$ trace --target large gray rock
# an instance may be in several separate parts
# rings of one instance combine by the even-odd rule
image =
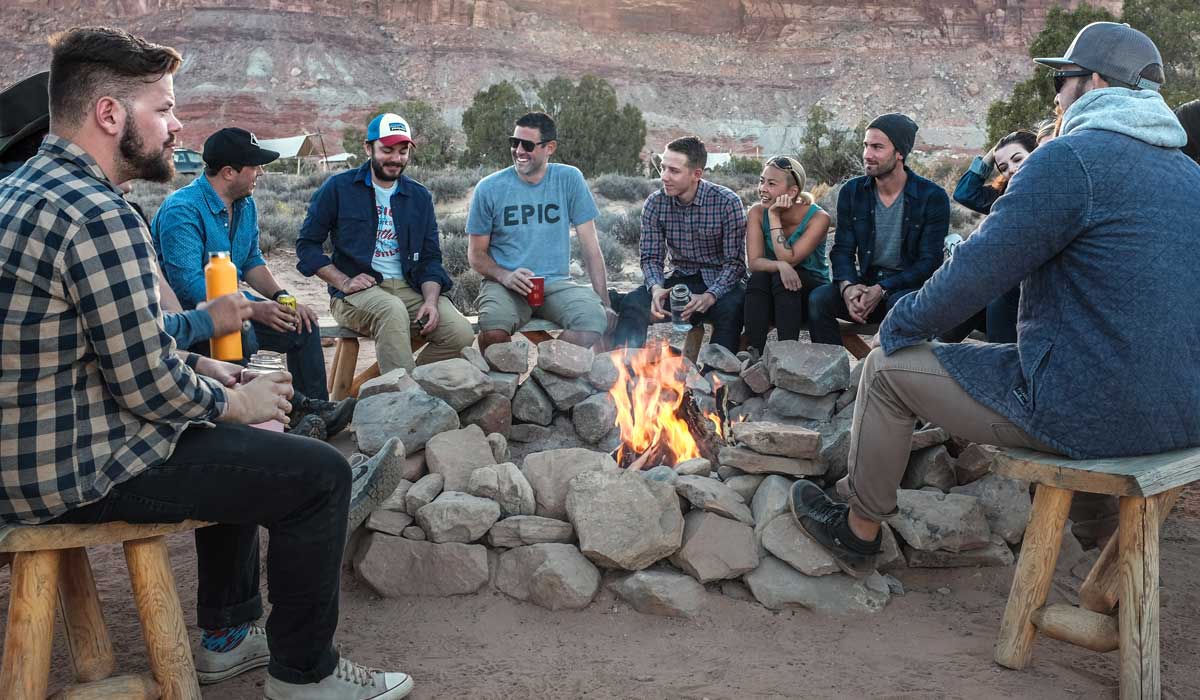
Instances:
[[[414,516],[419,510],[433,501],[443,491],[444,479],[443,474],[427,474],[410,487],[405,495],[405,512]]]
[[[822,438],[819,432],[796,426],[765,422],[743,422],[731,425],[732,438],[746,447],[761,454],[804,459],[814,459],[818,457]]]
[[[406,369],[398,368],[366,382],[361,386],[358,396],[359,401],[379,394],[405,391],[419,387]]]
[[[416,596],[447,596],[473,593],[486,584],[489,578],[487,548],[481,545],[451,544],[435,544],[371,532],[355,556],[354,569],[358,577],[377,593],[385,597]]]
[[[679,475],[674,469],[666,465],[659,465],[640,472],[646,478],[652,480],[670,484],[673,484]]]
[[[478,425],[469,425],[462,429],[443,432],[429,439],[425,451],[427,468],[431,474],[441,474],[444,478],[443,490],[466,492],[471,474],[477,468],[495,464],[493,452],[483,430]]]
[[[461,357],[469,362],[478,369],[486,374],[490,372],[491,368],[486,361],[479,349],[473,346],[468,346],[463,348],[460,352]]]
[[[550,339],[537,344],[538,352],[537,366],[543,370],[561,376],[571,378],[585,377],[591,369],[594,358],[593,350],[571,343],[556,339]]]
[[[952,488],[951,493],[973,496],[979,499],[992,532],[1010,544],[1016,544],[1021,541],[1030,517],[1032,507],[1029,491],[1029,482],[1019,480],[993,473],[969,484]]]
[[[517,547],[500,554],[495,583],[500,591],[514,598],[532,603],[551,610],[570,609],[581,609],[587,606],[598,592],[601,578],[599,570],[572,545],[549,543]]]
[[[460,413],[460,424],[465,425],[475,425],[480,427],[485,434],[494,433],[505,435],[510,432],[512,421],[512,410],[511,401],[501,394],[493,393],[486,396]]]
[[[830,554],[822,547],[803,534],[789,511],[775,517],[762,531],[762,544],[773,555],[807,576],[822,576],[837,573],[840,569]]]
[[[749,504],[761,483],[766,477],[762,475],[747,474],[745,475],[735,476],[723,482],[727,487],[741,497],[744,503]]]
[[[767,400],[767,407],[774,413],[791,418],[805,418],[817,420],[827,420],[833,415],[839,394],[828,394],[819,397],[802,394],[779,388],[774,388],[769,394]]]
[[[499,521],[488,531],[487,541],[490,546],[510,548],[543,543],[570,543],[574,537],[574,528],[569,522],[530,515],[520,515],[505,518]]]
[[[554,405],[549,396],[536,381],[526,380],[518,389],[512,401],[512,411],[514,419],[527,423],[531,423],[547,427],[552,421],[554,416]]]
[[[619,377],[617,364],[624,361],[623,351],[617,351],[598,354],[594,356],[592,365],[587,376],[588,380],[596,389],[607,392],[616,382]]]
[[[718,580],[735,578],[759,566],[758,549],[754,541],[753,531],[750,526],[715,514],[702,511],[691,511],[684,518],[683,537],[679,549],[670,558],[670,562],[702,583]]]
[[[498,395],[503,396],[511,401],[515,396],[520,383],[520,374],[499,372],[493,370],[487,373],[493,384],[493,391]]]
[[[768,342],[763,359],[766,364],[772,383],[776,386],[795,392],[819,397],[843,390],[849,385],[849,355],[842,346],[818,344],[791,340]]]
[[[376,454],[390,437],[399,437],[409,455],[421,450],[432,436],[444,431],[457,429],[460,425],[457,413],[445,402],[418,389],[411,389],[406,391],[381,393],[358,401],[355,407],[352,421],[358,450],[369,455]]]
[[[597,443],[614,428],[617,413],[615,404],[611,396],[606,393],[599,393],[591,396],[575,405],[571,411],[572,421],[576,431],[580,438],[591,444]]]
[[[675,471],[680,475],[687,475],[708,476],[712,470],[712,465],[709,460],[701,457],[686,460],[675,465]]]
[[[529,370],[529,344],[522,340],[512,342],[492,344],[485,349],[483,354],[486,361],[496,371],[521,375]]]
[[[914,548],[929,551],[941,549],[956,552],[984,547],[990,542],[991,534],[982,505],[976,497],[964,495],[900,489],[897,494],[898,513],[888,521],[898,536]]]
[[[771,387],[769,372],[763,362],[759,361],[751,364],[740,372],[740,377],[750,390],[758,394],[762,394],[768,391]]]
[[[791,479],[777,475],[769,475],[762,481],[751,502],[751,510],[755,525],[755,535],[760,541],[763,529],[777,516],[788,511],[788,502],[790,489],[793,482]]]
[[[487,440],[492,450],[493,457],[496,463],[501,463],[510,461],[507,437],[498,433],[492,433],[487,435]]]
[[[904,550],[908,566],[914,568],[943,568],[993,566],[1008,566],[1014,564],[1014,557],[1011,548],[997,535],[993,535],[992,541],[985,547],[961,552],[938,551],[925,551],[906,546]]]
[[[586,380],[578,378],[569,378],[558,375],[545,370],[539,366],[533,369],[531,375],[543,389],[555,408],[560,411],[567,411],[575,405],[590,396],[595,390]]]
[[[944,446],[938,445],[932,447],[913,452],[910,457],[906,470],[901,482],[901,489],[920,489],[926,486],[931,486],[947,492],[957,484],[954,467],[954,461]]]
[[[876,572],[861,580],[842,574],[814,577],[804,575],[778,559],[767,556],[756,570],[745,575],[743,579],[757,600],[767,608],[775,610],[802,607],[821,613],[836,615],[874,613],[883,609],[890,597],[889,587],[885,579]]]
[[[704,368],[712,368],[722,372],[736,374],[741,371],[742,362],[736,355],[721,345],[714,343],[709,343],[702,346],[697,357],[698,364]]]
[[[634,471],[586,471],[571,480],[566,500],[566,512],[576,531],[583,554],[602,567],[639,571],[679,549],[684,528],[678,500],[672,485],[645,479]]]
[[[493,466],[485,466],[474,470],[471,474],[466,492],[473,496],[495,500],[499,489],[498,484],[498,474]]]
[[[692,617],[701,612],[706,596],[705,588],[691,577],[665,568],[654,568],[633,573],[616,580],[611,586],[615,594],[640,613],[672,617]]]
[[[525,459],[521,470],[533,489],[536,502],[536,515],[558,519],[566,519],[566,502],[569,481],[585,472],[601,470],[617,470],[616,462],[609,455],[582,448],[559,449],[529,454]]]
[[[417,523],[426,534],[429,540],[436,543],[470,543],[482,538],[500,517],[499,506],[494,501],[460,492],[446,491],[441,494],[431,503],[417,510],[416,515]]]
[[[990,472],[999,454],[998,448],[994,446],[971,443],[958,456],[956,467],[958,485],[968,484],[982,478]]]
[[[494,466],[498,479],[496,500],[500,508],[502,517],[534,515],[536,508],[536,501],[533,489],[523,473],[516,465],[510,462],[505,462]]]
[[[795,477],[819,476],[825,473],[826,465],[814,459],[801,459],[764,455],[750,449],[737,447],[722,447],[719,451],[718,458],[722,466],[736,468],[746,473],[759,474],[779,474]]]
[[[412,373],[413,379],[430,395],[440,398],[457,411],[461,411],[475,403],[493,391],[492,381],[488,376],[463,358],[453,358],[414,368]]]
[[[822,443],[818,462],[825,466],[824,476],[827,482],[835,481],[846,475],[848,471],[848,459],[850,447],[852,417],[836,417],[832,420],[813,426],[821,433]]]
[[[736,520],[753,527],[754,522],[750,509],[745,504],[744,499],[731,489],[715,479],[698,476],[679,476],[674,483],[675,491],[690,502],[693,507]]]

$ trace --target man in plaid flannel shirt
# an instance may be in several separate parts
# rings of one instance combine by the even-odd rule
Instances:
[[[173,75],[182,61],[177,52],[112,28],[77,28],[51,37],[50,131],[37,154],[0,184],[0,389],[0,522],[16,523],[177,522],[191,518],[222,523],[195,532],[199,578],[197,619],[205,631],[196,662],[200,682],[213,682],[269,664],[265,693],[270,698],[399,698],[413,686],[406,674],[372,671],[339,657],[331,642],[337,624],[340,565],[352,487],[350,466],[338,450],[318,441],[249,427],[272,419],[286,423],[292,391],[287,373],[268,374],[242,386],[236,384],[236,366],[180,353],[163,327],[153,246],[144,223],[123,198],[119,184],[131,179],[170,180],[173,175],[172,148],[181,125],[174,115]],[[273,608],[265,632],[252,622],[262,615],[257,526],[261,523],[271,532],[268,560]]]
[[[644,204],[641,225],[640,255],[645,284],[620,300],[620,316],[614,336],[616,346],[641,347],[644,343],[649,319],[663,320],[669,312],[666,301],[671,287],[684,283],[691,292],[691,299],[683,311],[683,319],[694,323],[709,323],[713,325],[712,341],[736,352],[739,348],[742,325],[746,270],[745,251],[746,209],[737,193],[701,178],[708,159],[704,143],[695,137],[685,137],[670,142],[662,156],[662,188],[649,196]],[[664,269],[668,252],[673,269],[667,274]]]

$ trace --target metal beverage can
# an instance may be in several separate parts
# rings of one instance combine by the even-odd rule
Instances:
[[[276,299],[277,303],[289,308],[295,313],[297,310],[297,301],[295,297],[289,294],[281,294]]]

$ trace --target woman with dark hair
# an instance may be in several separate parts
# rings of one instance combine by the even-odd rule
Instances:
[[[749,347],[764,351],[770,324],[775,323],[779,340],[798,340],[800,329],[807,317],[808,294],[818,286],[830,283],[831,275],[824,244],[831,220],[829,215],[813,201],[812,195],[804,190],[807,175],[798,160],[787,155],[769,159],[761,172],[758,189],[760,201],[752,206],[747,215],[746,249],[750,276],[744,302],[744,324]]]
[[[1038,146],[1039,136],[1023,130],[1011,133],[1000,139],[992,150],[982,158],[976,156],[970,168],[960,179],[953,196],[955,201],[981,214],[989,214],[992,205],[1003,193],[1009,181],[1021,167],[1024,161]],[[980,312],[940,338],[944,342],[959,342],[974,330],[982,330],[986,335],[988,342],[1003,343],[1016,342],[1016,324],[1020,293],[1019,285],[992,302]],[[994,169],[997,173],[990,182],[986,180]]]
[[[1200,100],[1194,100],[1180,106],[1175,110],[1175,114],[1187,134],[1188,142],[1181,150],[1200,165]]]

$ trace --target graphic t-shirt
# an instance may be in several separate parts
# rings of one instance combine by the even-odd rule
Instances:
[[[570,245],[570,228],[596,219],[598,210],[581,172],[575,167],[551,162],[543,179],[535,186],[521,180],[513,166],[488,176],[479,182],[472,198],[466,231],[473,235],[491,235],[489,251],[498,266],[511,270],[525,267],[549,281],[569,279]]]
[[[394,279],[403,277],[393,217],[390,203],[392,194],[396,191],[396,182],[389,188],[382,188],[377,185],[373,185],[375,193],[377,220],[377,229],[376,244],[372,262],[372,268],[382,274],[385,279]]]

